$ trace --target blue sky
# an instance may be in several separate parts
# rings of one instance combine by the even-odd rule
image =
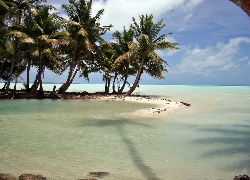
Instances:
[[[162,19],[166,26],[161,33],[173,32],[168,41],[179,43],[180,50],[176,51],[162,51],[158,52],[161,57],[168,62],[171,67],[168,73],[164,75],[165,80],[156,80],[146,75],[142,76],[141,84],[171,84],[194,85],[198,84],[203,85],[250,85],[250,17],[237,6],[228,0],[134,0],[101,0],[97,1],[93,1],[93,14],[103,7],[105,11],[101,21],[101,25],[106,25],[113,24],[114,26],[105,37],[107,41],[114,30],[122,30],[123,26],[128,27],[132,21],[132,17],[138,18],[139,14],[149,14],[153,13],[156,22]],[[67,71],[60,77],[47,70],[45,73],[44,82],[62,82],[66,81]],[[61,0],[59,4],[57,0],[50,0],[49,3],[54,5],[61,13],[60,16],[65,16],[61,8],[61,3],[67,3],[67,0]],[[100,73],[90,75],[90,83],[102,83],[102,77]],[[88,83],[82,78],[76,78],[74,83]],[[32,76],[35,77],[36,69],[32,69]],[[130,78],[131,84],[135,78]],[[25,79],[25,75],[22,75],[23,79]]]

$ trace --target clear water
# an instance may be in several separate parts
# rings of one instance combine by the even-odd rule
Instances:
[[[0,172],[11,173],[17,176],[23,173],[33,173],[45,175],[50,179],[65,179],[72,180],[86,177],[90,171],[105,171],[111,174],[99,179],[109,179],[113,180],[122,179],[141,180],[146,179],[163,180],[167,179],[192,180],[202,179],[207,180],[228,180],[239,174],[250,174],[250,87],[189,86],[141,85],[136,93],[166,97],[174,101],[184,101],[192,104],[191,108],[182,109],[168,115],[156,118],[146,118],[133,115],[134,110],[150,107],[153,105],[124,102],[89,100],[0,100]],[[79,85],[72,85],[71,90],[94,92],[103,90],[103,85]],[[45,85],[45,89],[51,90],[54,85]]]

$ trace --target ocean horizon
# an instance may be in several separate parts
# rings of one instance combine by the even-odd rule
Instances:
[[[17,176],[23,173],[41,174],[50,179],[77,179],[89,177],[89,172],[99,171],[110,173],[100,179],[126,179],[137,180],[152,179],[159,180],[172,179],[181,180],[185,179],[194,180],[200,179],[209,180],[224,180],[233,179],[234,175],[250,174],[250,86],[233,86],[195,85],[141,85],[136,89],[135,94],[154,96],[161,98],[166,98],[172,101],[191,103],[191,108],[178,109],[171,113],[158,117],[146,117],[134,114],[135,111],[156,106],[154,105],[119,101],[95,100],[25,100],[0,100],[0,173],[10,173]],[[72,84],[68,91],[76,91],[99,92],[104,91],[104,84]],[[54,83],[52,84],[44,84],[44,90],[52,91]],[[17,83],[17,89],[22,88],[22,83]]]

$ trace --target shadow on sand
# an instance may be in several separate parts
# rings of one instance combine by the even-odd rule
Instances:
[[[133,122],[127,119],[108,120],[104,119],[99,120],[95,119],[90,120],[84,121],[84,125],[87,126],[94,126],[99,128],[106,127],[113,127],[117,129],[122,139],[128,150],[130,156],[135,166],[145,177],[145,179],[152,180],[160,180],[154,172],[152,168],[145,164],[144,160],[140,154],[141,153],[137,150],[136,145],[133,141],[129,139],[128,134],[126,131],[125,126],[128,125],[136,126],[141,127],[145,127],[150,128],[150,126],[146,124],[141,123]]]

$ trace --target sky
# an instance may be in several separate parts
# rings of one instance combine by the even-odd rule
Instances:
[[[102,26],[112,24],[114,27],[103,37],[110,42],[111,34],[116,30],[122,30],[124,26],[128,27],[132,22],[132,16],[138,20],[139,15],[146,14],[154,14],[154,22],[158,22],[162,19],[165,26],[161,33],[163,34],[171,32],[174,33],[169,36],[168,40],[179,44],[179,50],[171,51],[157,51],[161,58],[168,62],[170,66],[168,73],[164,74],[165,80],[157,80],[145,74],[142,75],[141,84],[193,85],[250,85],[250,17],[237,6],[228,0],[93,0],[93,15],[102,8],[105,10],[100,22]],[[60,76],[53,73],[47,70],[43,82],[53,82],[62,83],[66,80],[67,72]],[[61,16],[66,17],[60,5],[68,3],[68,0],[49,0],[48,2],[56,7]],[[90,74],[90,79],[89,83],[102,83],[102,73]],[[76,78],[73,83],[88,83],[84,78]],[[36,71],[33,67],[31,77],[35,77]],[[134,80],[133,76],[129,80],[131,84]],[[25,79],[25,73],[22,77]]]

